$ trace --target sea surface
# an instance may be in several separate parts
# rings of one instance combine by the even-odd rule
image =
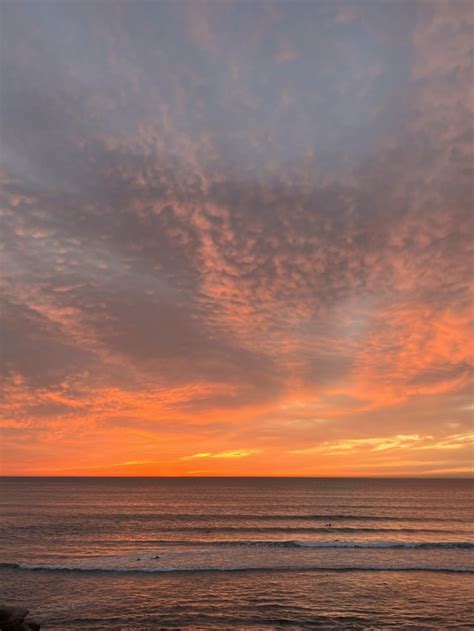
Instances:
[[[474,587],[473,486],[470,480],[238,478],[3,478],[0,482],[0,599],[29,608],[45,629],[102,629],[121,630],[174,628],[197,629],[474,629],[473,602]]]

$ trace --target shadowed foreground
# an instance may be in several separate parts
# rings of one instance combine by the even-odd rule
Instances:
[[[33,620],[26,620],[29,613],[28,609],[21,607],[14,607],[4,604],[0,604],[0,631],[39,631],[41,624]]]

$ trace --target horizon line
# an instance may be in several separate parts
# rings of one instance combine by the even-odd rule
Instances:
[[[450,480],[454,479],[459,480],[474,480],[474,471],[470,474],[459,476],[454,474],[450,476],[417,475],[395,476],[316,476],[272,475],[263,475],[259,476],[245,475],[172,475],[24,475],[20,474],[16,475],[0,475],[0,479],[22,478],[23,479],[42,479],[46,478],[55,479],[122,479],[308,479],[332,480],[359,479],[375,480],[379,479],[402,480]]]

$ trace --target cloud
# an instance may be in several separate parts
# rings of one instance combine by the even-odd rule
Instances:
[[[335,453],[337,454],[347,452],[366,450],[374,452],[383,451],[388,449],[412,447],[415,444],[425,439],[417,435],[398,435],[386,438],[366,438],[339,440],[331,442],[327,440],[320,446],[298,450],[293,450],[289,453],[300,454],[308,454],[321,452],[324,453]]]
[[[382,437],[365,437],[345,439],[325,440],[314,446],[289,451],[290,455],[304,462],[308,470],[308,463],[313,462],[312,466],[317,467],[322,474],[326,472],[338,475],[361,475],[363,471],[372,476],[375,469],[382,475],[405,475],[416,472],[421,475],[465,474],[472,470],[472,452],[474,444],[474,433],[469,432],[462,434],[451,434],[443,436],[423,435],[393,435]]]
[[[445,460],[447,451],[462,460],[453,432],[463,436],[469,421],[465,408],[472,402],[472,226],[470,51],[470,6],[466,1],[372,5],[337,3],[226,4],[205,2],[119,4],[111,11],[101,3],[39,5],[21,1],[1,6],[5,39],[2,72],[3,141],[0,210],[2,242],[2,413],[8,449],[3,451],[4,471],[51,470],[73,460],[81,470],[105,457],[109,463],[144,461],[141,471],[183,474],[182,451],[206,455],[221,472],[237,472],[238,460],[250,454],[254,473],[292,473],[297,466],[288,452],[310,453],[325,444],[337,471],[337,453],[414,452],[417,435],[434,463],[430,470],[454,470],[465,465]],[[104,439],[109,446],[107,455],[99,454],[95,444]],[[310,462],[301,474],[320,471]],[[228,445],[245,444],[245,450],[227,450]]]
[[[238,449],[234,450],[230,450],[218,453],[208,453],[210,452],[199,453],[188,456],[181,457],[181,460],[186,460],[206,458],[225,459],[244,458],[256,454],[260,450],[252,449]]]

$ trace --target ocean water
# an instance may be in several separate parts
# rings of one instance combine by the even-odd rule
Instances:
[[[473,484],[467,480],[203,478],[2,478],[0,485],[0,579],[1,599],[28,607],[45,629],[148,629],[171,628],[216,629],[288,629],[311,628],[376,629],[473,629],[472,599],[474,591]]]

